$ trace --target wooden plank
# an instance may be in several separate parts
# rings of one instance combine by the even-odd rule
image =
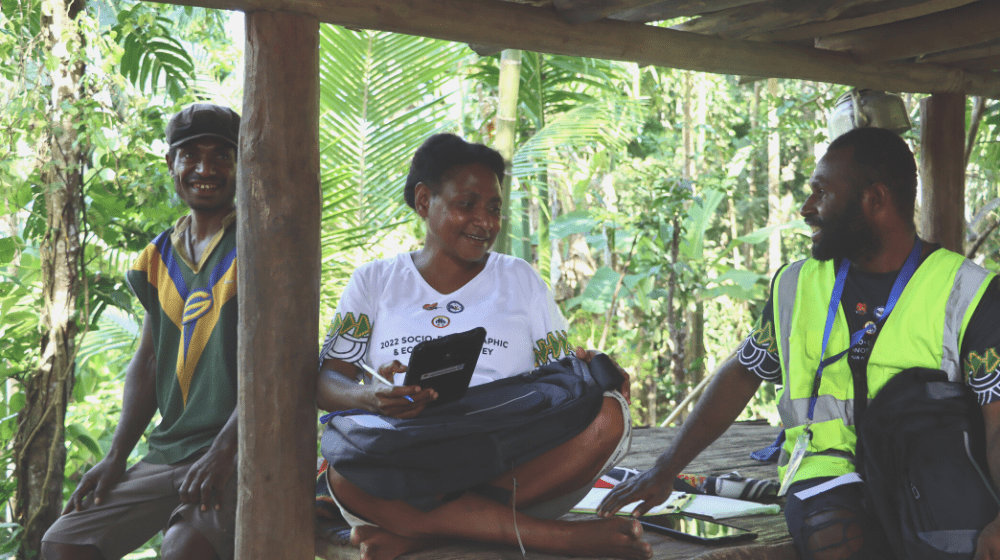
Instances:
[[[763,5],[745,6],[714,13],[672,27],[681,31],[715,35],[732,39],[740,38],[820,20],[833,19],[853,7],[866,3],[872,0],[816,0],[809,2],[788,2],[784,0],[774,0]]]
[[[245,82],[238,181],[239,329],[239,501],[237,513],[236,559],[313,559],[313,543],[316,436],[315,393],[320,271],[319,108],[318,21],[310,16],[262,11],[246,15]]]
[[[970,4],[979,0],[930,0],[913,5],[912,0],[906,0],[900,2],[903,6],[857,17],[847,17],[830,21],[819,22],[758,34],[748,38],[752,40],[766,42],[789,42],[832,35],[865,28],[879,26],[924,16]]]
[[[922,63],[945,64],[950,64],[963,61],[1000,55],[1000,39],[972,47],[943,52],[919,57],[915,62]]]
[[[730,524],[750,529],[760,534],[750,547],[710,547],[676,541],[658,534],[649,533],[644,537],[653,547],[655,560],[667,560],[698,558],[702,560],[793,560],[797,558],[791,546],[783,514],[752,516],[725,521]],[[749,458],[749,453],[772,443],[780,429],[761,422],[750,423],[736,423],[720,438],[694,460],[684,472],[706,475],[717,475],[737,471],[744,476],[760,479],[777,479],[775,463],[759,463]],[[495,546],[476,543],[456,542],[444,546],[400,557],[407,560],[493,560],[499,558],[520,558],[520,551],[513,547]],[[634,428],[632,446],[621,465],[642,470],[649,468],[677,434],[680,428]],[[354,560],[360,558],[360,552],[335,535],[328,541],[317,541],[317,551],[321,557],[330,560]],[[531,552],[529,557],[533,560],[571,560],[567,558]],[[580,514],[568,514],[562,519],[585,521],[594,517]],[[325,528],[327,534],[333,533]]]
[[[975,71],[985,71],[1000,70],[1000,54],[992,56],[967,60],[955,63],[954,66],[968,70]]]
[[[749,4],[763,2],[763,0],[596,0],[554,0],[553,4],[565,20],[572,23],[588,22],[607,17],[624,21],[642,22],[659,21],[680,17],[694,16]]]
[[[882,62],[902,59],[980,44],[1000,37],[1000,26],[998,22],[998,8],[996,3],[981,1],[957,8],[909,20],[818,38],[814,44],[818,48],[848,52],[861,62]]]
[[[314,16],[321,21],[351,27],[403,33],[460,42],[520,49],[537,52],[625,61],[704,72],[809,80],[896,92],[958,92],[1000,99],[1000,76],[950,69],[927,64],[860,64],[844,54],[794,46],[726,40],[635,23],[607,20],[575,25],[563,21],[554,10],[537,8],[499,0],[173,0],[180,4],[221,9],[251,11],[276,8]]]
[[[920,170],[922,190],[921,203],[920,232],[923,239],[941,244],[945,248],[963,254],[964,206],[965,97],[957,94],[936,94],[921,100],[921,137]]]

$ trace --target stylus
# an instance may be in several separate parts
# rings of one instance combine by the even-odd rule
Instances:
[[[362,362],[356,362],[374,378],[379,381],[393,388],[394,384],[390,382],[386,379],[380,375],[368,365]],[[405,399],[412,403],[414,402],[413,398],[408,395],[404,395]]]

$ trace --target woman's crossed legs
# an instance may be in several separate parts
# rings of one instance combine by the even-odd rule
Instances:
[[[428,512],[421,511],[404,502],[380,499],[366,493],[329,468],[328,477],[331,489],[345,509],[375,524],[354,527],[352,542],[361,546],[362,557],[368,560],[387,560],[450,538],[514,545],[521,541],[526,548],[554,554],[595,557],[613,557],[639,560],[651,557],[651,547],[641,540],[642,531],[638,521],[622,517],[581,522],[540,519],[521,514],[514,516],[511,503],[502,504],[469,492]],[[522,509],[543,503],[589,485],[605,470],[613,466],[607,464],[626,434],[626,417],[619,399],[606,396],[601,411],[591,425],[572,439],[491,482],[494,487],[513,492],[516,477],[516,506]]]

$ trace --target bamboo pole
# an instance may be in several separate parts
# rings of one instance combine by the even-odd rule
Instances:
[[[516,128],[521,66],[521,51],[508,49],[502,52],[501,57],[499,81],[499,97],[495,123],[495,147],[503,157],[506,171],[502,186],[502,207],[508,218],[503,220],[494,248],[497,253],[512,254],[513,241],[511,237],[511,221],[514,215],[511,205],[512,173],[512,160],[516,145]],[[530,253],[525,252],[524,258],[530,261]],[[530,237],[530,232],[524,231],[522,235]]]
[[[666,427],[677,418],[688,405],[695,399],[714,377],[718,371],[718,368],[707,375],[674,410],[660,425],[660,427]]]

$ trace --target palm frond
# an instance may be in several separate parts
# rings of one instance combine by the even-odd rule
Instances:
[[[567,160],[558,156],[570,151],[584,149],[598,145],[621,151],[637,130],[642,118],[640,102],[622,98],[611,98],[603,101],[595,101],[561,113],[519,147],[513,158],[513,174],[520,182],[530,182],[533,177],[566,166]]]
[[[132,352],[128,351],[136,345],[140,332],[140,326],[133,317],[118,308],[107,307],[103,312],[98,320],[98,329],[88,331],[80,342],[79,350],[77,356],[77,363],[79,368],[86,367],[88,360],[97,355],[109,355],[114,350],[123,350],[115,354],[116,358],[110,365],[121,366],[132,357]]]
[[[449,117],[444,98],[457,86],[456,73],[459,63],[469,52],[464,45],[418,37],[370,31],[354,31],[324,24],[320,38],[320,100],[321,186],[324,198],[322,233],[325,294],[334,291],[344,283],[364,251],[398,225],[410,219],[411,215],[402,198],[402,187],[413,152],[430,134],[458,127]]]

